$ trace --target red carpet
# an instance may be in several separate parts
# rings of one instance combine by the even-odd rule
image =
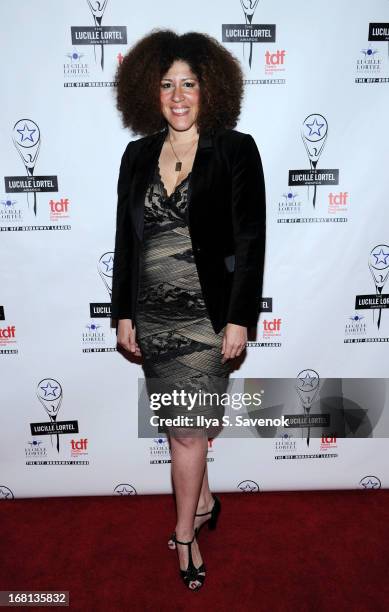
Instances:
[[[203,590],[194,593],[187,590],[179,577],[176,551],[167,550],[166,541],[174,524],[174,502],[172,496],[95,497],[4,500],[0,505],[1,569],[0,590],[70,590],[70,609],[84,612],[202,610],[293,612],[383,612],[389,610],[388,562],[389,558],[389,490],[369,491],[268,492],[257,494],[220,494],[222,510],[215,533],[203,528],[198,540],[208,572]]]

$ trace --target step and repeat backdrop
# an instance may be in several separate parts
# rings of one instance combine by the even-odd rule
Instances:
[[[87,495],[130,495],[171,491],[169,444],[156,430],[146,437],[138,434],[138,398],[143,408],[145,388],[141,363],[131,363],[117,348],[110,313],[116,209],[116,189],[121,156],[128,142],[138,137],[124,129],[115,106],[115,70],[130,46],[154,28],[205,32],[215,37],[241,61],[245,77],[245,98],[237,129],[253,135],[261,154],[266,181],[267,226],[266,259],[261,312],[256,333],[248,342],[246,357],[229,381],[234,392],[257,391],[263,404],[239,409],[242,417],[248,419],[241,435],[220,435],[209,442],[208,461],[211,485],[215,491],[254,491],[300,489],[376,489],[389,486],[388,464],[389,218],[388,194],[389,130],[389,0],[282,0],[219,0],[184,4],[178,1],[78,0],[1,2],[0,23],[3,52],[1,69],[0,216],[1,259],[0,327],[0,498]],[[281,417],[273,427],[261,427],[258,417]],[[290,415],[292,427],[283,426],[281,415]]]

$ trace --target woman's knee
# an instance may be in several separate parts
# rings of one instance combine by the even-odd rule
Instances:
[[[204,430],[190,431],[176,428],[169,431],[170,440],[171,444],[175,444],[187,448],[195,448],[196,446],[203,445],[205,441],[208,441],[206,433]]]

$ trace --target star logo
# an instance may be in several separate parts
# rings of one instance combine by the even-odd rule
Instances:
[[[22,143],[27,140],[33,143],[34,143],[34,140],[32,136],[36,131],[36,129],[29,129],[26,123],[24,123],[24,125],[23,129],[17,129],[17,132],[20,134],[21,138],[21,143]]]
[[[113,264],[114,260],[112,256],[112,254],[109,259],[103,260],[102,262],[106,267],[105,273],[106,271],[106,273],[114,271],[113,270]]]
[[[47,382],[46,386],[45,387],[43,386],[39,387],[44,391],[44,398],[48,398],[51,394],[55,399],[57,396],[56,391],[58,388],[58,386],[52,386],[50,382]]]
[[[316,134],[321,137],[320,130],[324,127],[324,123],[319,124],[316,117],[315,117],[314,121],[310,124],[306,123],[307,128],[308,127],[310,131],[308,135],[309,136]]]
[[[314,382],[316,381],[315,377],[310,376],[308,372],[307,372],[304,378],[299,377],[301,378],[298,379],[302,382],[302,388],[306,387],[310,387],[313,388],[314,386]]]
[[[387,259],[389,257],[389,253],[387,253],[385,254],[381,246],[381,251],[380,249],[379,253],[372,253],[372,254],[376,259],[375,265],[376,263],[376,265],[380,264],[389,265]]]

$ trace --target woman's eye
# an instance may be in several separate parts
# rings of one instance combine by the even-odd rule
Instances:
[[[183,84],[187,87],[185,88],[192,88],[196,85],[195,84],[194,82],[186,82]],[[171,88],[172,84],[170,83],[162,83],[160,87],[164,89]]]

